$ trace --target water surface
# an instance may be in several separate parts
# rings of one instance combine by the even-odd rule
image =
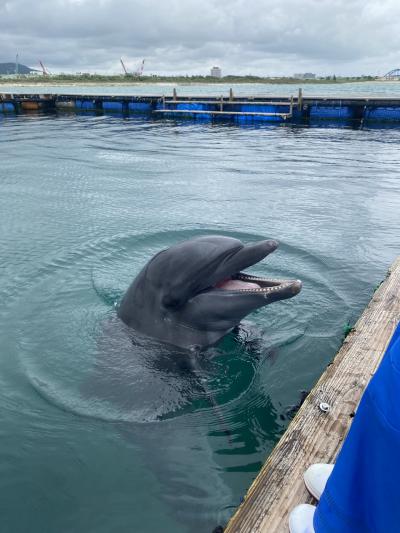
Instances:
[[[0,224],[0,280],[1,396],[0,427],[1,470],[0,485],[2,529],[15,533],[70,532],[206,532],[227,521],[284,429],[304,390],[309,390],[339,348],[346,323],[354,323],[399,250],[400,194],[398,151],[400,131],[281,127],[238,128],[230,125],[71,114],[0,116],[1,167]],[[273,237],[282,242],[278,252],[252,270],[258,274],[303,279],[304,289],[296,299],[271,305],[250,316],[240,329],[201,356],[201,371],[194,376],[172,350],[130,335],[115,317],[115,305],[141,266],[157,251],[186,238],[207,233],[225,234],[247,242]],[[212,407],[205,390],[212,394],[219,408]]]
[[[204,84],[188,83],[139,83],[122,85],[116,84],[84,84],[80,83],[63,85],[46,83],[42,85],[38,84],[32,85],[20,83],[14,83],[0,84],[0,92],[38,94],[46,93],[61,94],[120,95],[150,95],[155,96],[172,95],[174,87],[180,96],[191,96],[196,95],[213,96],[228,95],[231,87],[235,95],[254,96],[297,96],[298,88],[302,86],[303,96],[348,97],[387,97],[400,98],[400,81],[374,81],[372,82],[325,83],[308,83],[304,85],[264,83],[218,83]]]

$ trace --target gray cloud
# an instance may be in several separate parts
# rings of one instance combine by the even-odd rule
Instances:
[[[34,67],[41,58],[52,71],[120,72],[119,57],[123,56],[131,68],[136,67],[141,58],[145,56],[147,72],[156,73],[207,73],[214,63],[222,66],[224,73],[275,75],[307,70],[323,74],[348,74],[383,73],[391,68],[400,67],[400,33],[397,27],[400,16],[400,3],[396,0],[254,0],[250,2],[242,0],[171,0],[163,3],[158,0],[39,0],[33,5],[30,0],[0,0],[0,61],[11,61],[19,51],[21,62]]]

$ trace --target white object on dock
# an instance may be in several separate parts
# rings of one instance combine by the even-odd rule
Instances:
[[[313,520],[316,508],[315,506],[308,504],[303,504],[296,506],[290,514],[289,519],[289,527],[290,533],[315,533],[313,525]]]
[[[334,464],[317,463],[312,465],[308,468],[304,474],[304,482],[309,492],[318,500],[319,500],[325,488],[327,482],[331,474],[334,467]]]

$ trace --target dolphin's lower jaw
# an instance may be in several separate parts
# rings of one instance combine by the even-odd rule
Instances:
[[[129,326],[142,333],[182,348],[205,347],[214,344],[222,337],[240,323],[243,318],[254,310],[279,300],[291,298],[301,291],[301,281],[295,280],[270,279],[247,274],[243,271],[258,263],[278,247],[277,241],[267,240],[245,246],[239,240],[221,236],[209,236],[197,238],[181,243],[159,253],[147,264],[130,286],[124,297],[118,310],[118,316]]]

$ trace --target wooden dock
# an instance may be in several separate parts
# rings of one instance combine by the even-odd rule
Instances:
[[[372,299],[355,326],[347,337],[332,363],[326,370],[310,393],[295,417],[271,454],[257,477],[251,486],[243,502],[225,529],[225,533],[288,533],[288,515],[295,506],[301,503],[315,503],[305,488],[303,481],[303,473],[311,463],[333,463],[347,433],[362,394],[379,364],[397,324],[400,320],[400,256],[391,267],[386,278],[373,295]]]

